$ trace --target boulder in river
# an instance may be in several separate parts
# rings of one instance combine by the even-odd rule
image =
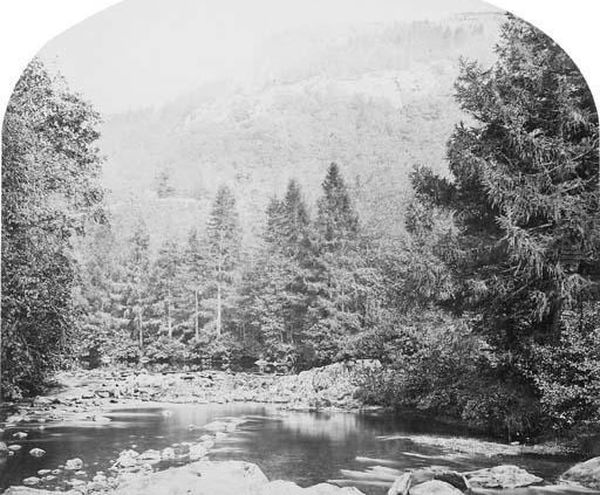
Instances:
[[[157,450],[150,449],[145,451],[140,454],[138,460],[143,461],[153,464],[151,463],[157,463],[161,461],[161,452]]]
[[[575,465],[568,470],[561,476],[561,480],[579,484],[585,487],[595,489],[600,489],[600,457],[595,457],[584,462],[579,463]]]
[[[403,475],[396,479],[388,491],[386,495],[408,495],[411,484],[411,473],[403,473]]]
[[[523,469],[513,465],[503,465],[490,468],[465,473],[465,476],[471,488],[490,488],[513,489],[521,487],[525,487],[543,482],[543,479],[532,474]]]
[[[404,474],[395,480],[393,486],[388,490],[388,495],[407,495],[412,487],[431,481],[435,480],[444,482],[463,492],[467,491],[469,487],[464,475],[457,472],[438,468],[431,468],[429,469],[420,469],[410,472]]]
[[[174,460],[175,458],[175,450],[170,447],[166,447],[168,448],[163,449],[161,453],[161,456],[162,460]]]
[[[5,442],[0,442],[0,456],[4,456],[8,455],[9,451],[8,447]]]
[[[45,455],[46,453],[46,451],[40,448],[34,448],[29,451],[29,454],[34,457],[41,457]]]
[[[65,469],[71,471],[77,471],[83,468],[83,461],[79,458],[74,458],[66,461],[65,465]]]
[[[123,468],[129,468],[133,467],[137,465],[137,458],[139,457],[139,453],[133,450],[125,450],[120,453],[118,458],[115,464],[116,467]]]
[[[41,479],[37,477],[33,476],[32,477],[28,477],[22,480],[23,485],[28,486],[34,486],[38,485],[41,481]]]
[[[18,431],[13,434],[13,438],[19,439],[23,439],[27,438],[28,434],[26,432]]]
[[[462,495],[462,492],[453,486],[448,483],[438,480],[431,480],[414,486],[410,488],[409,495]]]
[[[212,495],[255,495],[261,486],[269,482],[267,478],[256,465],[241,461],[226,461],[222,462],[204,461],[200,461],[182,467],[169,469],[138,478],[131,479],[124,483],[115,490],[114,495],[129,495],[133,494],[156,495],[202,495],[210,493]]]

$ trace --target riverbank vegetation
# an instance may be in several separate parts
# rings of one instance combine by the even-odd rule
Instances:
[[[213,199],[208,221],[197,225],[180,238],[165,238],[157,249],[151,247],[149,228],[141,215],[133,215],[126,233],[113,229],[110,216],[103,211],[99,179],[101,159],[96,147],[98,114],[48,75],[39,61],[31,63],[16,88],[6,114],[3,133],[2,202],[2,388],[11,397],[39,392],[45,376],[71,361],[93,367],[111,363],[160,369],[220,365],[236,370],[251,367],[258,359],[279,363],[280,369],[292,372],[341,361],[377,358],[384,366],[364,374],[360,395],[364,403],[416,409],[450,416],[513,440],[552,432],[559,434],[597,427],[600,413],[600,243],[598,117],[590,91],[574,63],[550,38],[524,22],[510,16],[503,27],[495,64],[489,68],[463,60],[455,97],[467,116],[457,124],[447,147],[448,172],[441,176],[415,162],[411,179],[414,192],[406,209],[395,212],[402,236],[378,235],[362,221],[340,163],[329,164],[319,192],[307,192],[292,178],[282,196],[270,199],[256,244],[247,246],[234,192],[224,183]],[[157,195],[169,199],[171,189],[168,174],[157,177]]]

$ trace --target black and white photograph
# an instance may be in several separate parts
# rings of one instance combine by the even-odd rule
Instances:
[[[0,494],[19,495],[600,495],[600,150],[598,114],[592,89],[576,57],[533,21],[481,0],[120,0],[49,38],[28,56],[13,83],[1,76],[10,96],[2,111],[1,191]]]

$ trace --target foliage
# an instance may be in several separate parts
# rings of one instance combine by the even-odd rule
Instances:
[[[450,300],[455,312],[472,315],[474,329],[492,346],[495,361],[486,368],[492,379],[492,389],[483,397],[473,396],[470,416],[504,419],[508,430],[514,413],[521,418],[536,417],[541,403],[557,403],[548,394],[547,378],[538,377],[537,357],[533,350],[540,347],[554,350],[559,342],[568,343],[571,331],[567,316],[573,308],[595,298],[600,250],[599,234],[600,230],[598,140],[598,118],[591,94],[580,72],[565,52],[543,33],[523,21],[510,17],[502,30],[501,42],[497,48],[498,61],[487,71],[472,62],[464,62],[456,87],[457,98],[463,108],[473,119],[473,125],[459,124],[447,146],[451,178],[438,177],[426,169],[417,170],[412,181],[424,208],[441,208],[452,213],[459,230],[453,249],[437,255],[452,271],[457,285]],[[527,430],[532,421],[515,421]]]
[[[74,318],[73,290],[77,282],[77,269],[72,249],[75,238],[82,234],[88,221],[103,220],[101,205],[103,192],[99,185],[100,157],[95,146],[98,136],[99,115],[88,104],[69,91],[62,80],[51,78],[37,58],[27,66],[16,86],[8,105],[3,126],[2,153],[2,390],[9,395],[37,391],[43,384],[46,373],[58,366],[68,357]]]

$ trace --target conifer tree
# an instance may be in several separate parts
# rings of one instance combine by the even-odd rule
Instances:
[[[181,267],[181,258],[180,247],[178,243],[175,239],[167,239],[161,246],[158,252],[156,260],[153,267],[151,286],[152,295],[155,302],[155,307],[159,317],[162,319],[167,330],[167,335],[170,340],[173,336],[173,328],[175,324],[175,318],[180,296],[180,288],[178,284]]]
[[[207,227],[208,251],[208,266],[215,293],[215,326],[217,335],[221,335],[223,324],[223,309],[227,298],[232,296],[234,277],[240,254],[241,232],[233,194],[227,186],[222,186],[218,191],[214,201]]]
[[[498,61],[487,71],[474,62],[464,62],[456,87],[457,100],[475,123],[458,125],[447,147],[451,179],[441,178],[423,169],[414,176],[414,187],[423,202],[454,211],[460,231],[459,249],[446,258],[461,286],[454,297],[454,307],[477,317],[477,327],[497,350],[499,361],[498,372],[519,382],[530,382],[534,361],[531,344],[552,344],[560,339],[565,316],[586,300],[593,299],[600,248],[598,118],[592,96],[579,70],[565,52],[546,35],[524,21],[510,16],[503,28],[497,51]]]
[[[202,317],[200,304],[202,295],[207,282],[207,248],[199,237],[198,233],[196,229],[191,229],[188,236],[187,243],[184,254],[184,262],[182,266],[181,279],[182,291],[185,293],[191,293],[191,302],[186,306],[190,309],[187,310],[188,317],[191,321],[194,333],[194,337],[197,341],[200,336],[200,322]]]
[[[137,341],[141,353],[144,349],[144,328],[149,324],[145,320],[146,314],[152,303],[152,299],[149,289],[150,279],[149,236],[145,222],[139,218],[128,241],[129,251],[125,259],[122,287],[122,300],[123,316],[129,320],[129,324]]]

